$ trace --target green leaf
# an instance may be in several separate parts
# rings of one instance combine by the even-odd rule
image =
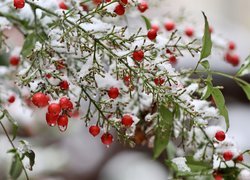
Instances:
[[[22,164],[20,160],[18,155],[16,154],[17,155],[13,156],[12,162],[10,170],[10,174],[11,178],[16,180],[21,174],[23,169],[22,168]]]
[[[30,55],[31,55],[32,51],[34,48],[37,41],[37,38],[35,33],[31,33],[33,34],[29,34],[25,39],[25,40],[21,53],[24,57],[26,57]]]
[[[160,116],[160,120],[158,126],[156,130],[156,134],[154,144],[154,158],[155,158],[159,157],[162,152],[166,149],[167,145],[168,145],[169,139],[171,135],[173,123],[173,113],[169,110],[163,105],[162,105],[159,110]]]
[[[29,157],[29,162],[30,166],[29,169],[32,170],[33,170],[33,167],[35,163],[35,155],[34,151],[30,150],[24,153],[24,154],[28,159]]]
[[[223,95],[221,91],[219,91],[221,90],[217,88],[213,88],[212,95],[216,105],[219,110],[220,113],[225,119],[227,129],[228,129],[230,125],[229,122],[228,112],[226,107],[225,104],[225,100]]]
[[[202,48],[200,56],[200,60],[205,58],[208,57],[211,53],[212,46],[211,35],[209,28],[209,24],[208,23],[207,18],[204,12],[202,12],[205,20],[204,34],[202,40]]]
[[[16,137],[18,128],[18,124],[14,118],[13,120],[13,118],[6,109],[5,111],[4,109],[4,113],[9,122],[12,124],[12,132],[13,136],[12,140],[14,140]]]
[[[236,76],[243,76],[250,73],[250,54],[246,59],[244,63],[243,63],[241,67],[236,74]]]
[[[151,24],[150,20],[146,17],[142,15],[141,17],[142,17],[145,22],[147,30],[151,29]]]
[[[246,82],[244,83],[240,81],[237,81],[237,84],[242,88],[246,95],[248,99],[249,101],[250,99],[250,84]]]
[[[205,100],[206,99],[211,95],[213,90],[213,86],[211,81],[212,80],[208,79],[206,81],[207,86],[205,87],[206,89],[206,91],[203,95],[201,99]]]
[[[209,60],[205,60],[201,62],[201,65],[207,70],[211,69],[210,68],[210,65],[208,61]]]

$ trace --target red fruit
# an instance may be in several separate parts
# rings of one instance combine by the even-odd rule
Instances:
[[[123,5],[127,5],[128,4],[128,0],[120,0],[120,1]]]
[[[233,54],[231,57],[231,62],[230,63],[234,66],[238,66],[240,62],[239,57],[237,54]]]
[[[69,83],[65,80],[64,80],[60,82],[59,85],[62,90],[68,90],[69,88]]]
[[[61,106],[60,105],[56,103],[53,103],[48,106],[48,111],[50,114],[59,115],[61,111]]]
[[[14,6],[16,9],[20,9],[24,7],[25,5],[25,0],[14,0]]]
[[[125,7],[123,5],[119,4],[115,7],[115,8],[114,12],[118,15],[120,16],[124,15],[125,11]]]
[[[223,177],[221,175],[217,174],[218,175],[214,175],[214,180],[223,180]]]
[[[164,79],[160,77],[156,77],[154,80],[155,85],[159,86],[163,84],[165,81]]]
[[[53,76],[50,74],[46,74],[45,77],[49,79]]]
[[[82,9],[85,11],[89,11],[89,7],[85,4],[81,4]]]
[[[128,75],[125,75],[123,78],[124,82],[126,86],[129,86],[131,79],[132,78]]]
[[[169,54],[174,54],[168,49],[166,49],[166,53]]]
[[[169,62],[172,64],[176,64],[177,63],[177,59],[176,59],[175,55],[171,55],[169,58]]]
[[[230,151],[226,151],[223,153],[223,157],[225,161],[229,161],[232,160],[233,156],[233,153]]]
[[[72,110],[73,108],[73,104],[68,98],[64,97],[62,97],[59,102],[59,103],[61,107],[61,109],[66,110]]]
[[[192,37],[194,35],[194,31],[193,28],[186,28],[185,33],[188,37]]]
[[[113,136],[109,133],[107,133],[109,132],[105,133],[101,136],[101,140],[104,145],[110,145],[111,144],[113,140]]]
[[[209,27],[209,32],[212,33],[214,32],[212,31],[214,31],[212,27]]]
[[[242,154],[240,154],[236,159],[237,162],[242,162],[244,159]]]
[[[148,31],[147,36],[150,40],[152,40],[156,39],[157,35],[157,31],[154,29],[152,29]]]
[[[144,56],[144,52],[141,50],[137,50],[139,51],[134,51],[132,55],[134,60],[138,62],[141,62],[143,60]]]
[[[67,115],[63,115],[59,116],[59,117],[57,121],[58,126],[60,131],[62,132],[66,131],[68,124],[68,119]]]
[[[175,29],[175,25],[174,22],[170,21],[165,23],[165,28],[167,31],[171,31]]]
[[[108,96],[113,99],[116,99],[119,95],[119,89],[115,87],[111,87],[108,91]]]
[[[68,10],[68,7],[62,0],[59,4],[59,8],[64,10]]]
[[[236,46],[234,42],[230,41],[228,45],[228,48],[231,50],[235,50]]]
[[[225,139],[226,135],[225,135],[224,131],[218,131],[217,133],[216,131],[215,138],[219,141],[223,141]]]
[[[148,6],[147,2],[143,1],[138,4],[138,9],[141,13],[145,12],[148,8]]]
[[[151,29],[154,29],[157,33],[159,30],[159,26],[155,24],[153,24],[152,26],[151,24]]]
[[[15,101],[15,95],[14,97],[13,95],[9,97],[8,100],[9,103],[14,103]]]
[[[93,126],[90,126],[89,131],[89,133],[93,135],[94,137],[98,135],[100,133],[100,129],[99,126],[95,125],[91,125]]]
[[[46,121],[49,126],[55,126],[57,123],[57,119],[58,121],[59,115],[58,114],[54,115],[56,114],[46,113]]]
[[[10,56],[10,64],[13,66],[17,66],[20,62],[20,58],[16,56],[12,56],[11,58]]]
[[[44,107],[48,105],[49,97],[46,95],[40,92],[36,93],[32,96],[32,102],[35,106],[40,107]]]
[[[121,120],[121,122],[124,126],[129,127],[130,127],[133,123],[134,122],[132,117],[129,115],[124,115]]]

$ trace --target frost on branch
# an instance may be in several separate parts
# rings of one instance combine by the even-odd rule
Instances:
[[[11,67],[5,71],[9,79],[16,82],[21,98],[27,97],[30,103],[25,106],[28,110],[46,109],[46,113],[43,114],[45,122],[50,126],[58,126],[60,131],[70,131],[70,118],[79,116],[94,137],[101,133],[101,140],[103,144],[109,146],[116,139],[131,146],[144,145],[154,149],[154,157],[158,158],[164,151],[170,152],[168,144],[172,143],[176,153],[172,154],[173,160],[169,159],[165,162],[174,170],[181,171],[173,176],[197,176],[204,172],[204,176],[210,176],[213,171],[216,175],[227,176],[227,171],[234,167],[235,178],[241,170],[237,166],[242,163],[241,155],[247,153],[238,150],[233,140],[225,134],[229,126],[229,120],[224,98],[220,87],[214,87],[212,83],[212,74],[222,75],[232,79],[239,83],[249,97],[249,84],[240,78],[240,74],[248,72],[247,61],[239,72],[239,76],[234,78],[219,72],[211,71],[208,59],[212,49],[211,29],[204,13],[205,24],[204,29],[196,32],[190,27],[181,32],[173,21],[165,22],[163,30],[158,25],[152,24],[150,19],[142,15],[150,6],[144,1],[111,0],[86,2],[76,1],[67,2],[45,1],[14,1],[14,5],[18,10],[14,9],[10,1],[6,0],[0,14],[1,22],[5,22],[4,29],[14,24],[26,39],[23,46],[19,48],[21,53],[13,55],[18,51],[11,50],[10,63]],[[197,62],[197,66],[192,70],[181,70],[177,71],[174,67],[183,56],[192,56]],[[224,60],[235,66],[239,64],[239,60],[234,53],[234,49],[231,44]],[[136,18],[140,20],[139,27],[132,27],[128,22]],[[7,49],[4,35],[1,31],[1,45]],[[220,46],[220,42],[214,41],[215,46]],[[195,170],[192,165],[198,166]],[[208,99],[212,97],[213,103]],[[115,130],[116,138],[112,130]],[[220,164],[215,166],[216,162]]]

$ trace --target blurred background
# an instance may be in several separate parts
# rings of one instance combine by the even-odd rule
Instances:
[[[27,139],[36,153],[36,163],[34,167],[34,171],[30,173],[31,179],[70,179],[75,180],[79,179],[90,180],[136,180],[140,179],[147,180],[167,180],[168,173],[162,162],[153,161],[151,157],[151,153],[147,148],[139,147],[132,149],[126,147],[120,144],[114,143],[111,147],[107,148],[102,145],[99,137],[94,138],[89,134],[82,121],[76,119],[71,121],[70,129],[64,133],[59,132],[53,128],[48,128],[42,119],[37,115],[35,122],[27,116],[20,116],[23,112],[21,102],[17,101],[12,106],[14,117],[20,120],[25,128],[21,130],[22,138]],[[174,17],[184,11],[187,22],[191,22],[199,27],[203,27],[203,19],[201,11],[205,12],[213,29],[215,34],[220,38],[234,41],[237,45],[237,52],[241,58],[241,63],[250,53],[250,22],[248,18],[250,15],[250,1],[242,0],[202,0],[179,0],[175,1],[167,0],[151,0],[152,7],[144,14],[150,18],[164,22],[164,16]],[[215,77],[215,83],[225,86],[224,93],[226,97],[226,102],[228,106],[231,126],[229,134],[234,137],[240,149],[250,149],[250,143],[248,139],[249,135],[250,120],[248,116],[250,113],[250,105],[243,92],[233,81],[219,77]],[[6,155],[6,151],[10,148],[9,144],[4,135],[0,135],[0,179],[6,179],[5,175],[10,165],[10,155]],[[233,67],[229,64],[224,62],[222,56],[215,54],[211,60],[211,65],[213,69],[223,71],[227,73],[234,74],[239,67]],[[181,59],[178,63],[177,68],[188,67],[192,68],[197,63],[189,59]],[[10,33],[13,39],[8,42],[13,45],[21,44],[22,40],[13,29]],[[30,112],[24,112],[31,115],[38,113]],[[250,78],[245,77],[247,81]]]

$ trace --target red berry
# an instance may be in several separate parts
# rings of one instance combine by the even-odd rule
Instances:
[[[57,121],[59,117],[59,115],[57,114],[46,113],[46,121],[49,126],[55,126],[57,123]]]
[[[229,161],[232,160],[233,156],[233,153],[230,151],[226,151],[223,153],[223,157],[225,161]]]
[[[165,81],[164,79],[160,77],[156,77],[154,80],[155,85],[159,86],[163,84]]]
[[[134,51],[132,55],[134,60],[138,62],[141,62],[143,60],[144,56],[144,52],[141,50],[137,50],[139,51]]]
[[[125,75],[123,78],[124,82],[126,86],[129,86],[131,79],[132,78],[128,75]]]
[[[46,74],[45,77],[49,79],[53,76],[50,74]]]
[[[166,49],[166,53],[169,54],[174,54],[168,49]]]
[[[218,175],[214,175],[214,180],[223,180],[223,177],[221,175],[217,174]]]
[[[175,55],[171,55],[169,58],[169,62],[172,64],[176,64],[177,62],[176,56]]]
[[[148,8],[148,6],[147,2],[143,1],[138,4],[138,9],[141,13],[145,12]]]
[[[14,6],[16,9],[20,9],[24,7],[25,5],[25,0],[14,0]]]
[[[242,162],[244,159],[242,154],[240,154],[236,159],[237,162]]]
[[[209,27],[209,32],[212,33],[214,32],[212,31],[214,31],[212,27]]]
[[[174,22],[170,21],[165,23],[165,28],[167,31],[171,31],[175,29],[175,25]]]
[[[231,50],[235,50],[236,46],[234,42],[230,41],[228,45],[228,48]]]
[[[132,117],[129,115],[124,115],[121,120],[121,122],[124,126],[129,127],[130,127],[133,123],[134,122]]]
[[[100,133],[100,129],[99,126],[95,125],[91,125],[93,126],[90,126],[89,131],[89,133],[93,135],[94,137],[98,135]]]
[[[81,4],[82,9],[85,11],[89,11],[89,7],[85,4]]]
[[[109,132],[105,133],[101,136],[101,140],[104,145],[110,145],[111,144],[113,140],[113,136],[109,133],[107,133]]]
[[[68,10],[68,7],[62,0],[59,4],[59,8],[64,10]]]
[[[69,88],[69,83],[65,80],[64,80],[60,82],[59,85],[62,90],[68,90]]]
[[[115,87],[111,87],[108,91],[108,96],[113,99],[116,99],[119,95],[119,89]]]
[[[60,131],[64,132],[65,131],[66,131],[68,124],[68,119],[67,115],[63,115],[59,116],[59,117],[57,121],[58,126]]]
[[[72,110],[73,108],[73,104],[68,98],[64,97],[62,97],[59,102],[60,105],[63,110]]]
[[[15,101],[15,96],[13,95],[9,97],[8,100],[9,103],[14,103]]]
[[[239,57],[237,54],[233,54],[231,57],[231,64],[234,66],[238,66],[240,62]]]
[[[157,31],[154,29],[152,29],[148,31],[147,36],[150,40],[155,40],[157,36]]]
[[[225,139],[226,135],[225,135],[224,131],[218,131],[217,133],[216,131],[215,138],[219,141],[223,141]]]
[[[128,0],[120,0],[120,1],[123,5],[127,5],[128,4]]]
[[[192,37],[194,35],[194,31],[193,28],[187,28],[185,29],[185,33],[188,37]]]
[[[60,104],[54,103],[50,104],[48,107],[48,111],[50,114],[59,115],[61,111],[61,107]]]
[[[40,92],[36,93],[32,96],[32,102],[35,106],[40,107],[44,107],[48,105],[49,97],[46,95]]]
[[[118,15],[120,16],[124,15],[125,11],[125,7],[123,5],[119,4],[115,7],[115,8],[114,12]]]
[[[13,66],[17,66],[20,62],[20,58],[16,56],[12,56],[11,58],[10,56],[10,64]]]
[[[151,24],[151,29],[154,29],[157,33],[159,30],[159,26],[155,24],[153,24],[152,26]]]

